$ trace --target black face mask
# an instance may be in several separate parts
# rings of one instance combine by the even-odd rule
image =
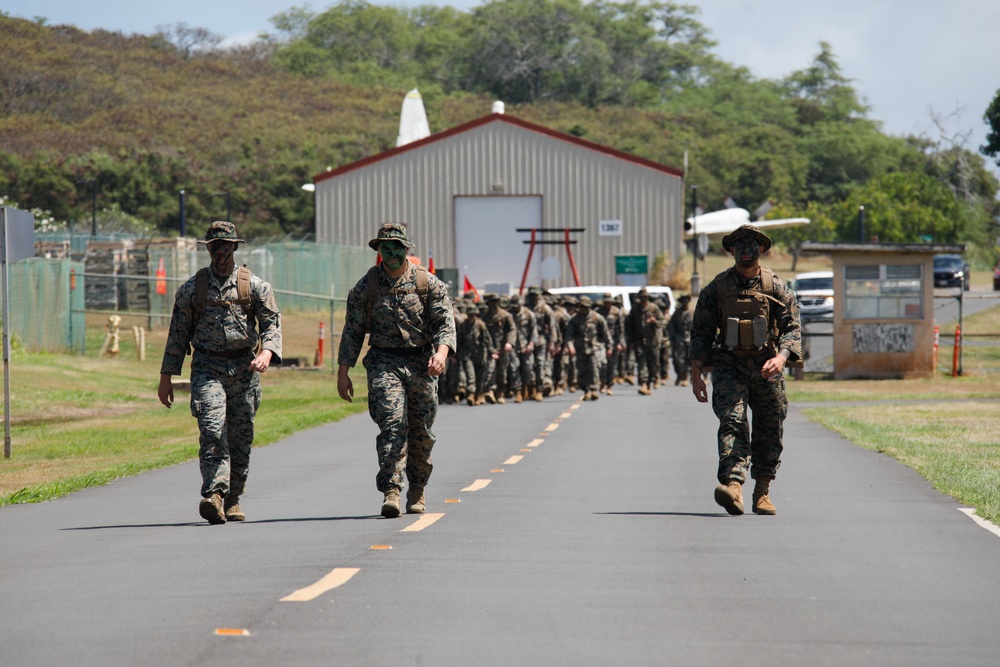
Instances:
[[[237,247],[237,243],[226,241],[215,241],[209,245],[208,249],[212,259],[211,264],[211,269],[218,275],[227,276],[231,273],[235,263],[233,257]]]
[[[755,239],[746,237],[738,239],[733,242],[733,255],[737,264],[742,267],[751,267],[756,263],[761,254],[760,243]]]

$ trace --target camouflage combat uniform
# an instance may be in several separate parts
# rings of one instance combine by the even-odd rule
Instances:
[[[597,400],[600,380],[598,355],[605,356],[611,337],[606,321],[595,311],[590,309],[591,303],[589,297],[584,296],[580,297],[578,312],[572,317],[567,325],[565,337],[567,344],[572,343],[575,354],[579,387],[584,391],[584,400]]]
[[[618,372],[621,353],[625,346],[625,316],[621,309],[615,304],[611,295],[607,294],[602,302],[602,306],[599,312],[606,320],[611,338],[611,342],[609,346],[609,353],[602,379],[602,388],[609,393],[612,389]]]
[[[428,288],[425,305],[417,291],[417,268],[409,264],[404,273],[394,282],[381,267],[377,272],[380,293],[374,297],[370,317],[370,330],[366,323],[368,304],[368,276],[363,277],[349,292],[343,333],[338,354],[338,365],[353,367],[359,357],[366,333],[369,333],[369,350],[363,360],[367,375],[369,414],[381,430],[376,440],[379,468],[376,478],[376,486],[380,492],[401,491],[404,472],[412,490],[426,486],[432,471],[431,451],[436,439],[431,429],[437,413],[437,378],[428,374],[428,360],[440,345],[446,345],[453,353],[456,347],[456,334],[452,308],[445,284],[428,272]]]
[[[539,341],[534,351],[535,359],[535,389],[548,395],[553,391],[553,352],[561,343],[559,336],[560,331],[556,313],[541,297],[541,290],[537,287],[530,287],[528,293],[526,303],[535,315]]]
[[[768,327],[769,341],[765,348],[753,357],[741,357],[725,346],[725,331],[720,310],[720,290],[726,280],[740,290],[761,291],[761,275],[746,280],[733,267],[718,276],[703,289],[698,298],[691,329],[689,359],[701,361],[704,366],[714,366],[712,376],[712,403],[714,412],[719,419],[718,442],[719,459],[718,478],[722,485],[734,481],[744,483],[752,460],[751,477],[773,479],[779,466],[782,452],[783,423],[788,408],[784,378],[780,375],[770,380],[761,377],[762,364],[781,350],[787,350],[792,360],[801,357],[801,336],[798,307],[794,294],[775,275],[772,281],[770,311],[773,327]],[[753,412],[752,432],[748,421],[747,409]]]
[[[507,386],[508,368],[511,358],[516,353],[516,333],[514,319],[508,311],[500,307],[500,297],[496,294],[487,294],[485,298],[487,305],[487,311],[483,317],[489,331],[499,358],[490,360],[486,389],[487,395],[487,401],[494,400],[503,404]],[[505,348],[508,343],[512,346],[510,352]]]
[[[480,404],[483,400],[486,389],[487,372],[489,367],[489,361],[495,348],[487,326],[479,316],[479,307],[471,306],[468,310],[468,317],[459,333],[458,342],[458,358],[464,370],[466,396],[470,406]]]
[[[656,382],[659,376],[659,358],[663,324],[663,314],[659,307],[647,299],[645,287],[639,291],[638,296],[629,314],[626,329],[630,345],[634,348],[638,370],[638,381],[641,393],[648,392],[651,385]]]
[[[669,338],[673,364],[676,376],[675,384],[686,386],[690,371],[689,352],[693,315],[689,307],[689,297],[682,296],[675,311],[668,322],[667,333]]]
[[[514,319],[516,334],[515,352],[517,360],[516,373],[512,379],[511,390],[520,398],[532,398],[535,394],[535,350],[539,344],[536,318],[534,312],[523,305],[520,296],[514,294],[511,298],[509,311]],[[538,398],[542,399],[539,392]]]
[[[232,503],[244,493],[247,480],[255,417],[261,398],[259,374],[249,368],[259,341],[264,349],[272,351],[272,363],[281,363],[282,337],[279,312],[270,284],[250,274],[250,307],[245,310],[238,300],[237,270],[221,281],[212,271],[208,270],[208,291],[201,315],[197,318],[196,297],[196,277],[191,277],[176,292],[168,336],[161,365],[161,374],[177,375],[181,373],[185,355],[193,348],[191,367],[191,413],[197,418],[199,429],[199,461],[203,481],[200,494],[206,499],[217,493]]]

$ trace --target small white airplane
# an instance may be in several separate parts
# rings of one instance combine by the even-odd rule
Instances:
[[[719,235],[728,234],[744,224],[753,224],[760,228],[769,227],[776,228],[807,224],[811,221],[807,218],[791,218],[767,220],[762,218],[773,206],[772,202],[768,201],[761,205],[752,215],[745,209],[738,207],[731,198],[727,198],[725,203],[727,208],[721,210],[697,215],[686,219],[684,227],[684,237]]]

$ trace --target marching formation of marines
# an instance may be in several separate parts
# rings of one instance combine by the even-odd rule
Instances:
[[[471,406],[539,401],[568,392],[583,391],[583,400],[597,400],[600,394],[612,395],[615,385],[636,385],[640,395],[650,395],[667,377],[671,345],[686,358],[690,325],[671,335],[668,330],[670,303],[652,299],[644,288],[632,296],[631,311],[627,315],[621,298],[605,293],[597,304],[588,296],[556,296],[531,286],[524,296],[489,293],[480,298],[470,290],[453,304],[459,349],[449,359],[439,390],[439,403],[465,402]]]

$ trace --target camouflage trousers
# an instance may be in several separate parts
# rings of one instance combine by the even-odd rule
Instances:
[[[675,372],[680,380],[687,380],[690,373],[690,361],[688,358],[689,345],[678,343],[671,344],[672,361]]]
[[[191,368],[191,413],[197,419],[200,433],[199,442],[199,459],[202,478],[201,495],[206,498],[217,492],[225,496],[238,497],[244,493],[248,474],[251,448],[254,437],[254,420],[260,401],[261,391],[258,373],[249,370],[249,358],[237,360],[206,358],[197,352]]]
[[[551,389],[553,385],[553,374],[552,357],[549,353],[548,345],[544,343],[542,345],[536,346],[533,352],[535,361],[534,366],[534,385],[538,390],[547,389]]]
[[[464,384],[466,395],[471,396],[480,396],[488,389],[485,385],[488,368],[488,362],[486,357],[476,358],[469,356],[461,360],[463,370]]]
[[[761,377],[759,364],[750,369],[737,367],[724,363],[717,363],[712,374],[712,407],[720,422],[718,433],[719,466],[718,478],[722,485],[734,480],[744,483],[752,461],[752,478],[774,477],[779,466],[782,451],[783,423],[787,414],[788,404],[785,392],[785,382],[782,376],[769,381]],[[752,432],[748,419],[748,407],[753,416]]]
[[[636,355],[636,363],[638,367],[638,381],[640,384],[653,383],[659,378],[659,346],[653,345],[638,344],[635,349]]]
[[[367,374],[369,414],[380,430],[376,442],[379,470],[376,476],[376,487],[383,494],[392,489],[402,490],[404,472],[411,486],[426,486],[432,471],[431,451],[436,440],[431,428],[437,414],[437,378],[429,375],[427,369],[429,354],[406,357],[370,348],[363,361]]]
[[[587,353],[577,350],[575,357],[577,372],[577,382],[580,389],[585,392],[596,391],[600,388],[600,364],[599,355],[604,355],[604,347],[597,347],[594,352]]]
[[[614,344],[610,348],[610,353],[603,371],[602,380],[602,385],[608,387],[612,387],[619,372],[620,360],[622,353]]]

